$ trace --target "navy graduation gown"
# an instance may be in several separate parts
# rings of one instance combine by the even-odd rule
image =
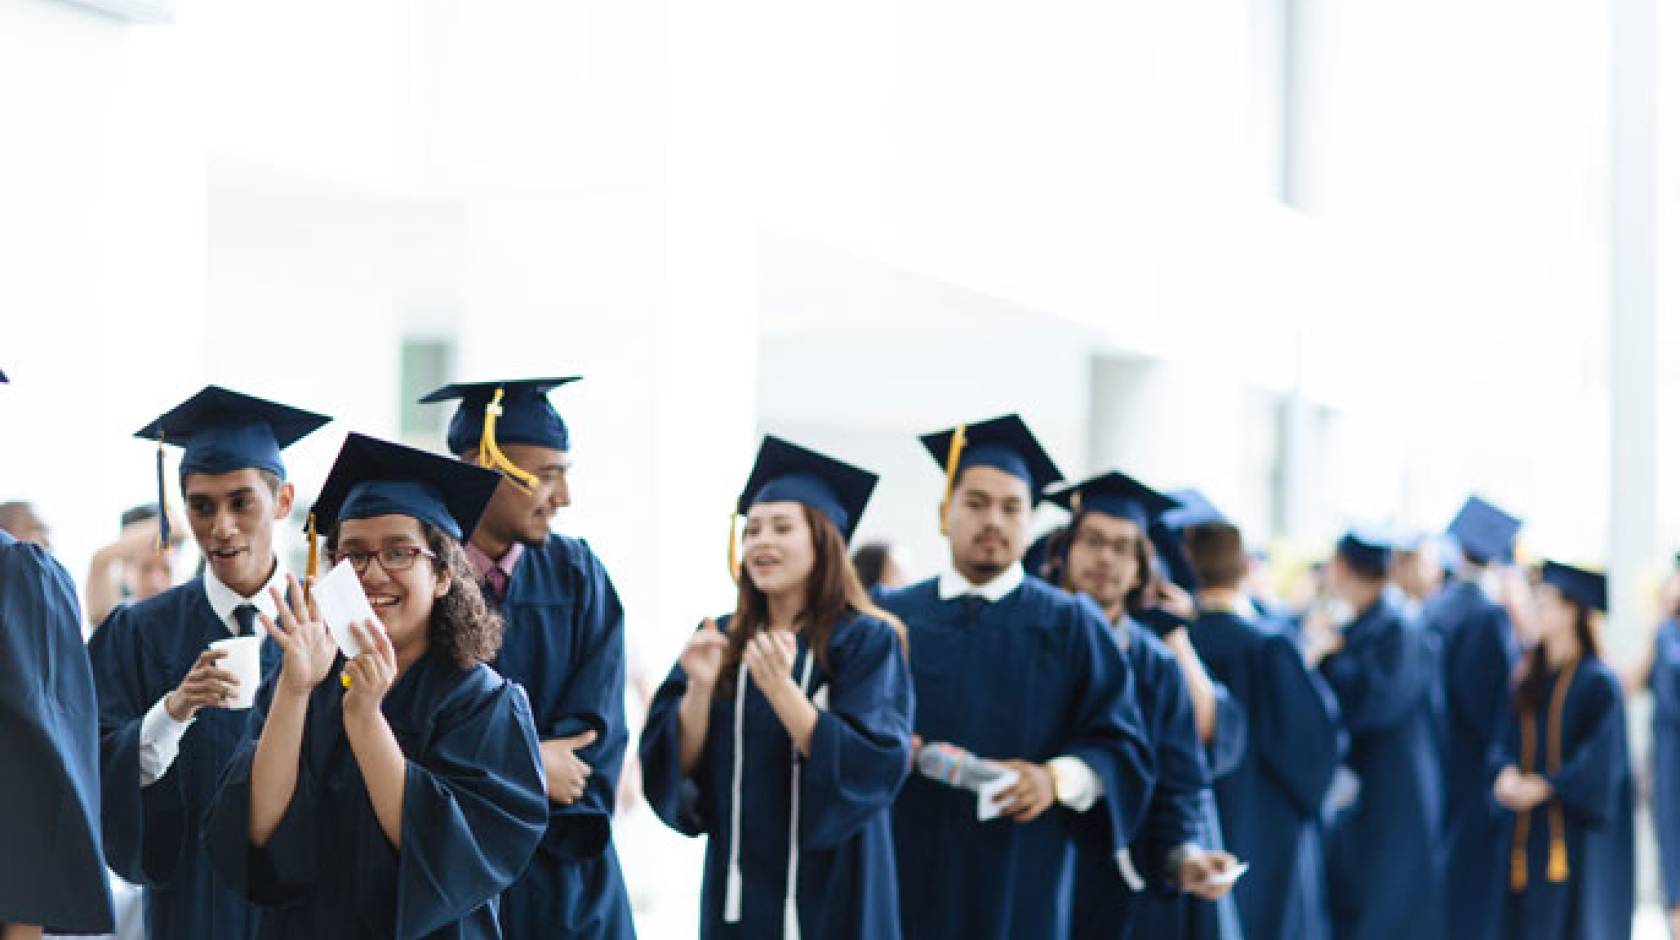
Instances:
[[[1172,652],[1153,634],[1127,618],[1117,630],[1125,630],[1123,644],[1133,672],[1137,702],[1154,751],[1156,781],[1141,832],[1128,849],[1130,860],[1146,883],[1145,892],[1134,894],[1120,873],[1115,859],[1081,843],[1075,900],[1074,937],[1108,940],[1125,936],[1145,938],[1236,938],[1242,935],[1229,897],[1214,905],[1181,893],[1176,883],[1177,872],[1167,869],[1168,855],[1187,842],[1207,848],[1223,848],[1215,807],[1211,798],[1209,767],[1196,730],[1194,711],[1182,673]],[[1239,708],[1231,708],[1229,694],[1221,695],[1220,717],[1232,723],[1221,727],[1213,746],[1228,759],[1240,750],[1247,731]]]
[[[1432,598],[1425,610],[1424,621],[1441,645],[1441,667],[1438,675],[1444,810],[1445,895],[1449,936],[1463,940],[1482,940],[1491,936],[1497,923],[1506,864],[1497,854],[1499,825],[1488,795],[1486,766],[1499,729],[1509,709],[1509,677],[1513,666],[1514,638],[1507,612],[1489,599],[1478,584],[1457,579]]]
[[[852,614],[831,633],[828,670],[814,664],[808,692],[820,707],[809,756],[799,761],[797,912],[800,936],[806,940],[895,940],[900,934],[890,806],[909,769],[913,691],[902,645],[896,631],[884,620]],[[640,742],[645,794],[662,820],[682,834],[708,836],[699,937],[762,940],[784,936],[795,750],[783,724],[750,677],[746,679],[740,779],[741,921],[729,925],[724,918],[734,794],[736,698],[732,694],[713,697],[705,747],[692,777],[684,779],[680,767],[680,704],[689,682],[678,664],[655,695]],[[801,635],[793,674],[799,682],[811,653]],[[718,622],[727,631],[729,617]]]
[[[264,683],[251,717],[249,737],[228,765],[204,827],[207,852],[222,875],[263,909],[260,937],[329,940],[376,937],[398,940],[488,940],[499,937],[496,897],[522,872],[544,833],[548,814],[542,766],[528,703],[523,690],[482,665],[464,670],[434,649],[408,667],[387,694],[380,707],[407,761],[402,810],[401,850],[392,847],[379,825],[343,725],[342,656],[310,696],[293,799],[268,845],[256,849],[249,841],[252,760],[275,692],[276,673]]]
[[[113,907],[103,860],[99,819],[97,703],[85,648],[74,584],[62,567],[45,550],[0,531],[0,769],[0,906],[0,921],[47,926],[51,932],[102,933],[113,929]]]
[[[143,717],[157,701],[176,688],[205,648],[231,634],[209,603],[201,576],[140,603],[117,609],[95,633],[89,648],[99,700],[103,831],[107,864],[123,878],[145,887],[145,918],[149,937],[212,937],[239,940],[256,936],[257,913],[210,864],[199,843],[200,825],[224,766],[244,741],[250,711],[202,708],[181,740],[177,757],[165,775],[146,788],[139,784],[140,731]],[[279,648],[264,642],[261,655],[265,676],[278,665]]]
[[[1548,675],[1535,716],[1535,767],[1546,776],[1562,806],[1569,878],[1556,884],[1547,878],[1553,819],[1546,803],[1530,812],[1526,853],[1527,886],[1520,893],[1510,889],[1511,856],[1516,814],[1498,807],[1501,835],[1497,845],[1504,907],[1501,936],[1526,940],[1624,940],[1631,935],[1634,904],[1633,792],[1620,687],[1615,674],[1601,661],[1591,656],[1579,662],[1563,703],[1559,773],[1543,773],[1551,764],[1550,704],[1559,675]],[[1484,778],[1489,789],[1500,768],[1520,765],[1519,725],[1513,709],[1509,708]]]
[[[1233,612],[1203,611],[1191,629],[1192,640],[1211,675],[1227,686],[1232,697],[1247,708],[1247,748],[1241,760],[1213,784],[1228,850],[1252,866],[1233,890],[1245,936],[1252,939],[1328,940],[1331,934],[1325,879],[1320,811],[1342,752],[1339,710],[1328,687],[1304,665],[1292,635],[1279,623],[1257,623]]]
[[[1680,620],[1671,618],[1661,626],[1657,634],[1650,684],[1654,702],[1652,721],[1652,808],[1659,852],[1665,907],[1680,905]]]
[[[993,604],[974,597],[940,600],[935,578],[882,596],[883,604],[909,627],[917,706],[916,731],[926,741],[948,741],[985,758],[1045,762],[1062,754],[1080,758],[1101,781],[1104,797],[1083,814],[1057,804],[1029,825],[1002,818],[978,823],[975,795],[914,775],[905,783],[893,811],[905,936],[913,939],[1030,937],[1057,940],[1071,935],[1076,839],[1087,839],[1110,857],[1130,842],[1142,824],[1155,773],[1149,741],[1134,697],[1132,672],[1101,613],[1088,598],[1070,596],[1030,575],[1020,586]]]
[[[625,668],[622,605],[604,567],[584,541],[552,533],[541,547],[527,547],[516,566],[501,606],[505,627],[503,644],[493,668],[527,688],[540,741],[573,736],[587,730],[596,731],[596,741],[576,753],[593,770],[582,797],[571,805],[549,802],[550,822],[545,837],[528,870],[504,895],[501,914],[505,934],[513,940],[559,935],[576,938],[627,940],[635,936],[631,910],[610,833],[616,790],[628,737],[624,713]]]
[[[1332,813],[1326,851],[1334,932],[1337,940],[1369,940],[1439,936],[1444,930],[1440,863],[1441,783],[1431,701],[1438,656],[1427,630],[1404,617],[1386,600],[1380,600],[1345,628],[1343,649],[1324,660],[1322,671],[1336,695],[1350,742],[1347,764],[1360,781],[1356,802]]]

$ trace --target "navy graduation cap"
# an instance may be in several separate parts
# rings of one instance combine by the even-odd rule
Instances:
[[[1547,560],[1542,564],[1541,575],[1542,582],[1553,586],[1565,596],[1587,608],[1607,613],[1609,600],[1608,591],[1608,580],[1605,574]]]
[[[407,515],[427,524],[461,542],[471,535],[500,482],[500,474],[450,458],[351,432],[337,456],[311,512],[311,520],[328,529],[345,520],[390,515]]]
[[[1183,488],[1171,491],[1166,495],[1178,505],[1162,514],[1160,522],[1164,526],[1177,532],[1193,526],[1223,524],[1228,522],[1227,518],[1200,490],[1193,488]]]
[[[480,465],[501,471],[528,487],[536,484],[534,477],[514,465],[500,450],[500,444],[522,444],[566,451],[571,448],[568,427],[547,397],[549,391],[580,380],[581,375],[450,384],[435,390],[419,399],[420,404],[459,400],[460,404],[451,419],[447,434],[447,447],[454,454],[477,453]]]
[[[1509,562],[1513,556],[1515,538],[1522,524],[1520,520],[1480,497],[1471,494],[1447,528],[1447,532],[1467,560],[1479,564],[1495,561]]]
[[[1344,534],[1336,544],[1336,554],[1357,571],[1379,577],[1384,576],[1388,570],[1394,548],[1393,538],[1385,531],[1369,527],[1354,527]]]
[[[1054,487],[1045,493],[1045,498],[1075,514],[1086,511],[1093,511],[1131,521],[1146,532],[1151,522],[1181,505],[1179,501],[1157,491],[1121,472],[1111,471],[1078,483],[1069,483]]]
[[[161,538],[168,540],[168,514],[164,471],[163,445],[168,444],[184,448],[178,474],[183,481],[191,473],[220,474],[246,469],[266,470],[283,480],[287,477],[280,451],[330,422],[330,417],[210,385],[143,427],[134,436],[158,443],[157,466]]]
[[[754,504],[781,501],[798,502],[823,512],[849,541],[878,481],[877,475],[768,434],[764,439],[746,485],[737,503],[737,512],[744,515]]]
[[[923,435],[919,438],[930,454],[946,472],[945,501],[949,501],[957,478],[963,470],[973,466],[987,466],[1011,474],[1027,483],[1034,506],[1040,500],[1045,488],[1063,479],[1060,471],[1022,419],[1016,413]]]
[[[3,371],[0,371],[0,384],[9,383],[9,380]]]

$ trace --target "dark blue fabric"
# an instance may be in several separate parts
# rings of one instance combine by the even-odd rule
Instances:
[[[505,627],[503,645],[493,667],[528,690],[539,740],[570,737],[592,729],[598,738],[576,755],[593,770],[582,798],[569,806],[549,801],[549,828],[528,870],[502,897],[503,930],[513,939],[554,936],[624,940],[635,936],[629,903],[611,836],[614,801],[628,736],[623,707],[625,675],[623,609],[606,569],[584,541],[552,533],[542,546],[527,548],[515,569],[501,606]]]
[[[1546,803],[1532,812],[1526,849],[1528,884],[1522,893],[1507,890],[1515,814],[1500,807],[1501,838],[1496,842],[1505,886],[1501,936],[1517,940],[1624,940],[1631,935],[1634,903],[1633,787],[1619,683],[1611,669],[1595,657],[1580,662],[1563,704],[1560,772],[1545,774],[1562,806],[1569,868],[1569,880],[1555,884],[1546,877],[1552,831]],[[1505,766],[1520,766],[1518,726],[1514,710],[1509,708],[1485,778],[1490,791],[1497,772]],[[1550,700],[1559,676],[1549,675],[1535,717],[1535,768],[1549,768]]]
[[[75,586],[62,566],[40,547],[0,532],[0,769],[0,922],[46,925],[50,932],[99,933],[113,930],[113,909],[103,858],[100,824],[97,700],[83,639]]]
[[[1443,784],[1446,905],[1449,936],[1463,940],[1482,940],[1492,935],[1497,923],[1506,864],[1497,854],[1498,822],[1488,795],[1486,768],[1496,737],[1510,706],[1509,686],[1515,643],[1509,616],[1474,583],[1454,579],[1427,603],[1422,619],[1441,647],[1441,668],[1437,676]]]
[[[986,758],[1045,762],[1062,754],[1079,758],[1098,775],[1105,797],[1080,815],[1058,805],[1028,825],[1004,819],[977,822],[975,796],[915,775],[904,785],[893,812],[905,936],[984,938],[1034,937],[1056,940],[1070,936],[1077,838],[1111,854],[1130,843],[1142,825],[1155,771],[1148,737],[1138,710],[1131,669],[1097,607],[1030,576],[998,602],[971,608],[957,600],[940,600],[935,579],[882,595],[882,604],[908,626],[918,708],[915,731],[926,741],[948,741]]]
[[[1356,802],[1334,813],[1329,823],[1326,846],[1333,923],[1337,940],[1371,940],[1440,936],[1445,932],[1440,840],[1442,817],[1441,778],[1431,703],[1439,655],[1426,629],[1406,619],[1384,599],[1354,619],[1344,631],[1345,648],[1327,658],[1321,669],[1336,695],[1350,742],[1347,765],[1361,783]]]
[[[1665,905],[1671,908],[1680,904],[1680,620],[1671,617],[1658,631],[1650,681],[1654,705],[1652,720],[1652,807],[1660,859]]]
[[[1247,748],[1241,759],[1213,783],[1227,849],[1252,866],[1233,890],[1245,934],[1250,939],[1328,940],[1331,934],[1325,879],[1320,811],[1343,751],[1339,711],[1328,687],[1305,667],[1292,636],[1280,624],[1254,622],[1232,612],[1202,612],[1191,631],[1191,639],[1212,677],[1221,682],[1246,712]]]
[[[544,777],[528,703],[522,690],[482,665],[463,670],[435,649],[410,665],[388,692],[380,707],[407,761],[402,806],[400,851],[387,839],[374,813],[363,777],[343,727],[343,690],[334,679],[342,668],[342,657],[310,696],[293,799],[274,834],[262,849],[250,845],[251,765],[274,694],[277,674],[265,681],[252,712],[249,737],[226,768],[204,826],[205,850],[222,876],[264,909],[259,936],[268,940],[360,940],[371,936],[396,940],[493,940],[502,936],[496,918],[496,896],[523,870],[547,824]]]
[[[914,694],[898,632],[875,617],[852,616],[831,633],[828,668],[814,667],[810,689],[820,708],[809,756],[801,762],[797,903],[801,938],[808,940],[892,940],[900,936],[898,890],[889,808],[908,771]],[[742,919],[729,925],[723,919],[733,800],[735,697],[723,694],[713,698],[704,752],[693,776],[685,778],[680,769],[680,704],[689,682],[679,664],[656,694],[640,744],[646,797],[663,820],[682,834],[708,836],[699,937],[763,940],[782,937],[789,856],[789,828],[794,751],[787,732],[762,692],[747,678],[743,732],[740,850]],[[809,650],[801,636],[795,674],[801,676]],[[727,631],[729,617],[718,622]]]
[[[222,769],[243,744],[250,710],[202,709],[182,739],[176,760],[164,776],[146,788],[139,784],[139,742],[142,719],[153,705],[178,686],[205,647],[231,633],[209,604],[202,579],[195,579],[143,602],[117,609],[95,633],[89,647],[99,704],[103,835],[108,865],[125,879],[145,887],[145,919],[150,937],[210,937],[239,940],[256,936],[257,913],[212,866],[199,844],[200,822],[211,801]],[[272,643],[263,643],[261,656],[265,676],[278,666],[279,651]]]

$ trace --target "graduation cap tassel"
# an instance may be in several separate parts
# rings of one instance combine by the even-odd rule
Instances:
[[[170,515],[167,500],[165,473],[164,435],[159,431],[156,459],[156,471],[158,486],[159,527],[158,550],[162,552],[167,550],[170,543]]]
[[[496,441],[495,430],[498,417],[502,414],[501,403],[505,389],[498,387],[486,408],[479,450],[479,465],[500,471],[528,495],[539,482],[535,476],[514,464],[499,447]]]
[[[738,511],[731,511],[728,545],[728,570],[732,581],[739,583],[740,571],[739,551],[737,530],[739,517]]]
[[[316,515],[312,512],[308,514],[306,526],[307,551],[306,568],[306,591],[308,582],[318,577],[319,561],[319,551],[317,531]]]
[[[966,424],[958,424],[954,429],[948,452],[946,466],[946,483],[944,496],[941,505],[941,535],[948,535],[948,516],[960,459],[966,445]]]

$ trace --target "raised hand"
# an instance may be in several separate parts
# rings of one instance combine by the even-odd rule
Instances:
[[[688,678],[690,687],[708,694],[716,685],[728,640],[714,620],[708,618],[700,629],[693,634],[678,661]]]
[[[742,657],[755,684],[768,696],[773,692],[786,691],[785,687],[793,687],[792,670],[797,653],[797,644],[792,634],[784,630],[766,630],[751,638],[744,647]]]
[[[259,612],[258,619],[269,636],[283,652],[283,661],[277,691],[298,695],[307,696],[327,674],[337,654],[337,647],[312,601],[305,599],[305,593],[295,577],[288,575],[288,591],[285,597],[275,588],[270,588],[270,593],[275,602],[279,620],[278,625],[266,615]]]
[[[364,719],[377,715],[383,698],[394,683],[397,675],[397,665],[394,649],[387,633],[376,620],[351,624],[352,634],[364,651],[348,662],[344,672],[349,684],[343,703],[345,720]]]

